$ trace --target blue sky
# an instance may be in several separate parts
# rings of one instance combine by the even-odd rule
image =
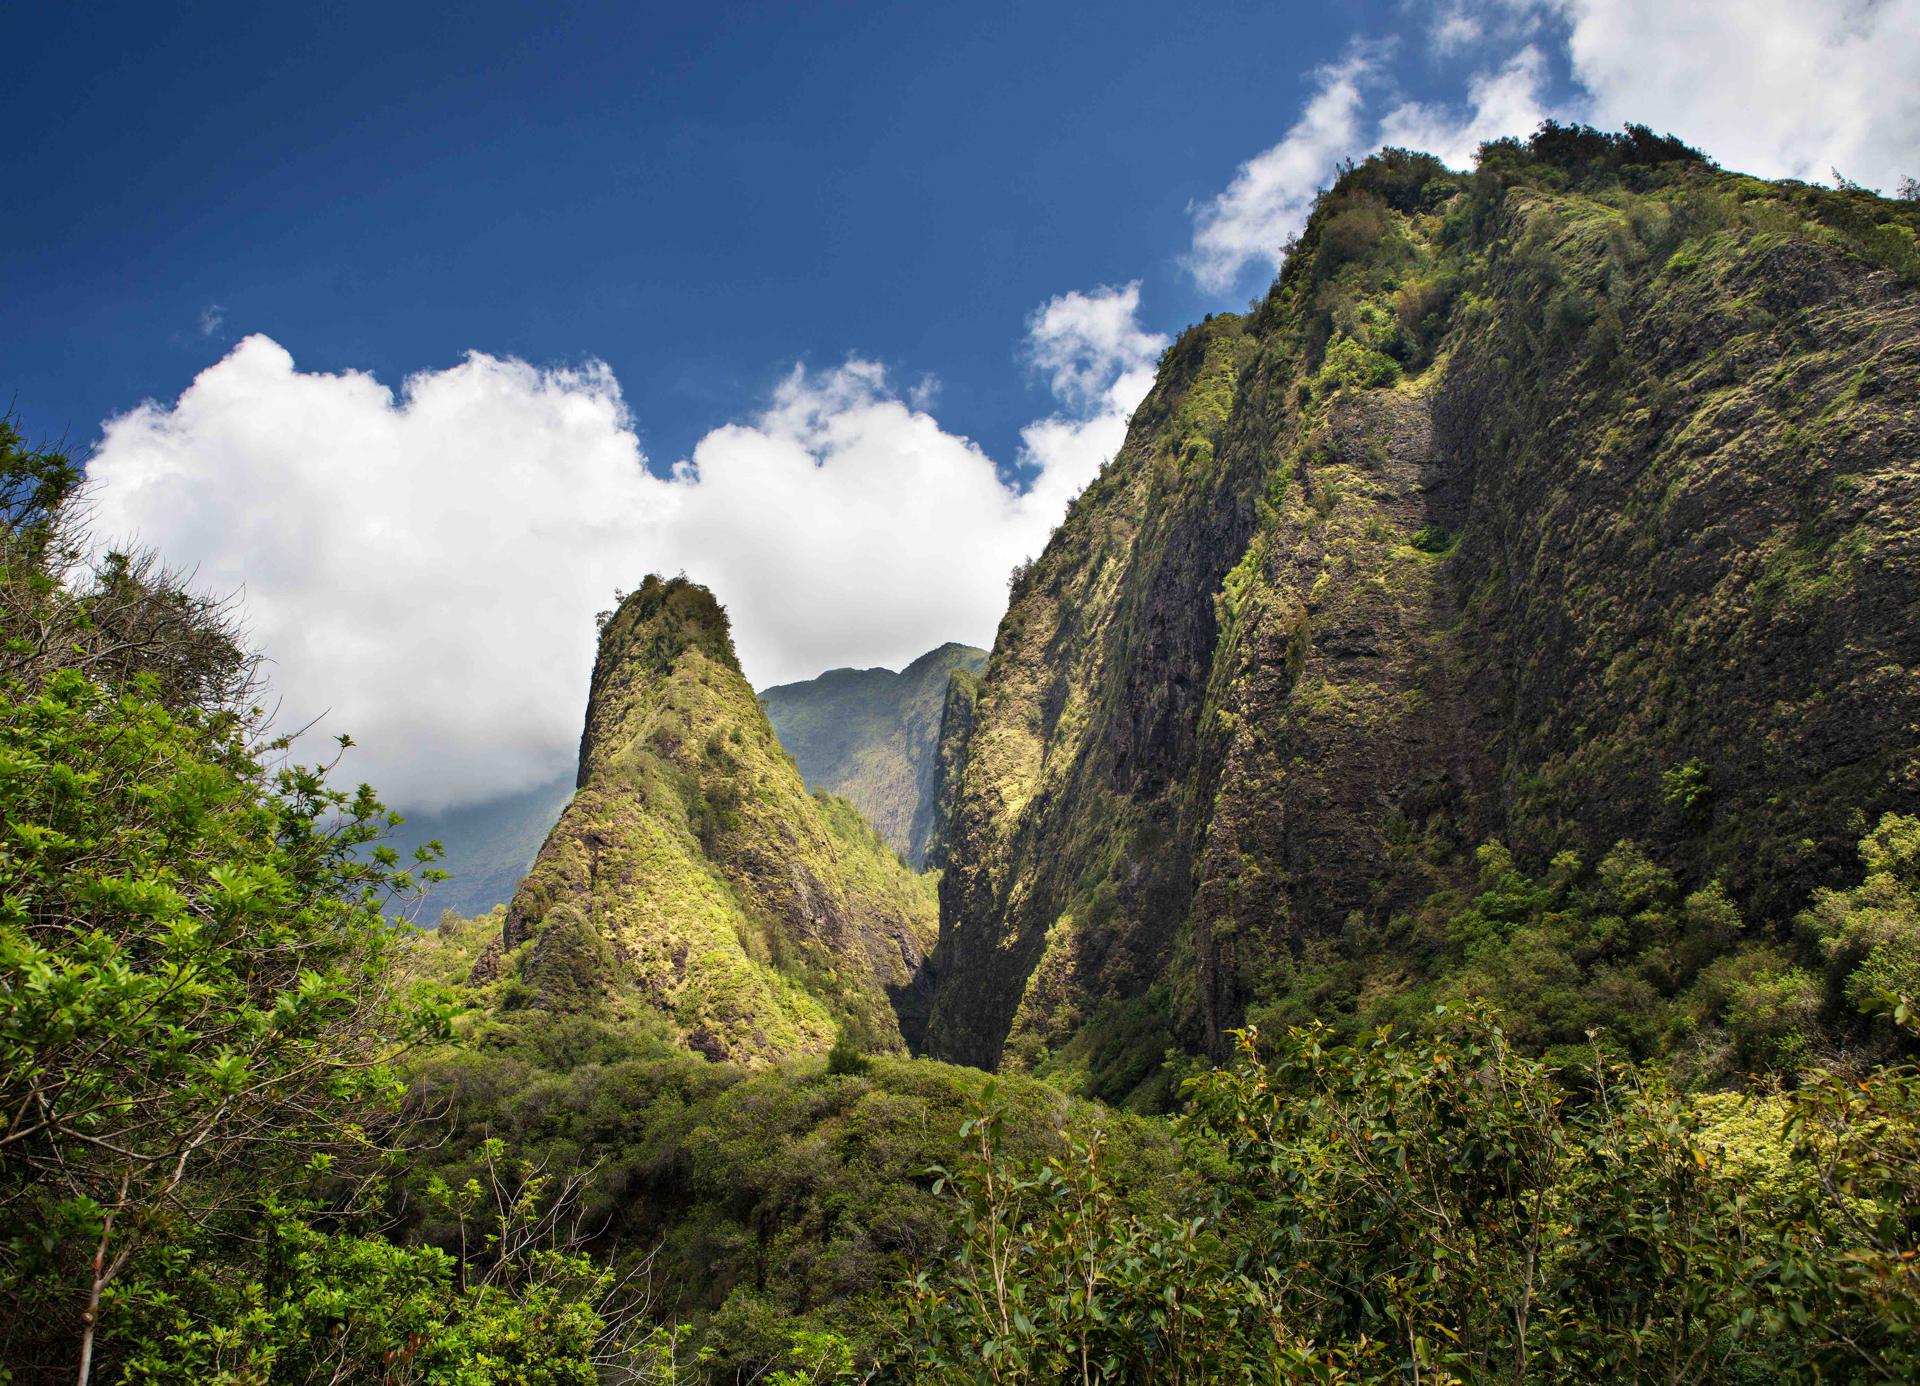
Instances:
[[[1528,132],[1542,116],[1672,130],[1735,169],[1890,186],[1920,159],[1920,0],[1410,0],[1349,4],[1083,5],[24,5],[7,13],[7,215],[0,222],[0,401],[11,398],[28,435],[85,454],[103,537],[147,543],[243,603],[293,724],[318,714],[362,743],[360,771],[406,808],[482,802],[550,779],[572,756],[594,641],[592,615],[650,571],[688,571],[728,603],[746,672],[761,687],[844,665],[899,665],[947,639],[991,642],[1011,565],[1039,550],[1072,496],[1113,453],[1172,333],[1262,290],[1335,163],[1389,142],[1426,148],[1464,168],[1482,138]]]
[[[1311,71],[1359,32],[1391,33],[1405,17],[1388,6],[1271,5],[480,5],[23,6],[8,22],[23,81],[2,93],[15,205],[35,209],[0,223],[8,311],[0,377],[32,432],[92,443],[101,420],[148,397],[170,398],[244,332],[268,332],[310,370],[369,369],[386,379],[452,363],[472,347],[542,363],[598,358],[614,367],[655,464],[683,456],[706,429],[755,405],[795,360],[834,363],[853,351],[941,381],[942,420],[1007,459],[1039,389],[1019,357],[1024,318],[1053,293],[1143,278],[1146,319],[1166,331],[1247,294],[1200,291],[1178,268],[1191,231],[1187,205],[1224,187],[1237,164],[1283,130],[1306,96]],[[1394,74],[1411,95],[1443,92],[1457,69],[1408,54]],[[219,326],[203,335],[201,313],[218,305]]]

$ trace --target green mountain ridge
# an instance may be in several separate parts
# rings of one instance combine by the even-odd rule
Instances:
[[[872,1050],[898,1050],[902,1041],[888,992],[906,988],[935,931],[935,904],[927,884],[906,869],[851,804],[826,794],[810,795],[739,670],[725,614],[704,587],[651,577],[605,622],[591,687],[576,792],[506,910],[500,936],[475,965],[478,980],[508,974],[519,981],[518,1001],[552,1011],[657,1022],[674,1041],[708,1056],[751,1065],[827,1049],[843,1028]]]
[[[1270,294],[1250,314],[1213,316],[1172,344],[1121,448],[1014,590],[990,658],[947,644],[900,671],[843,669],[747,698],[721,615],[701,588],[652,581],[608,623],[583,740],[581,790],[507,913],[502,939],[540,1005],[664,1014],[683,1045],[751,1062],[824,1048],[836,1028],[955,1063],[1038,1074],[1082,1094],[1150,1109],[1166,1106],[1184,1056],[1224,1057],[1231,1028],[1248,1022],[1416,1025],[1437,1003],[1491,995],[1531,1048],[1578,1045],[1592,1032],[1640,1058],[1685,1052],[1699,1082],[1779,1063],[1851,1024],[1817,927],[1795,922],[1817,891],[1858,881],[1857,845],[1879,818],[1920,803],[1920,638],[1912,629],[1920,322],[1911,206],[1724,173],[1672,140],[1555,129],[1495,147],[1472,176],[1399,150],[1348,169],[1321,202]],[[940,872],[937,943],[921,882],[890,860],[881,839]],[[855,799],[806,798],[802,776]]]
[[[921,982],[931,1000],[924,1050],[945,1060],[1046,1073],[1113,1100],[1164,1102],[1163,1052],[1223,1055],[1230,1026],[1344,1016],[1409,1023],[1469,986],[1536,1008],[1564,1002],[1537,1042],[1580,1043],[1588,1014],[1632,1052],[1693,1049],[1708,1072],[1751,1061],[1749,996],[1767,992],[1795,1015],[1827,1014],[1816,951],[1792,922],[1815,890],[1858,880],[1855,843],[1883,813],[1920,805],[1920,468],[1919,206],[1724,173],[1673,140],[1548,127],[1531,141],[1492,144],[1472,176],[1398,150],[1348,168],[1320,203],[1270,293],[1247,316],[1215,315],[1172,345],[1118,455],[1085,491],[1013,597],[977,695],[947,831],[941,936]],[[1515,881],[1544,900],[1470,938],[1446,921]],[[1687,910],[1725,920],[1696,947]]]
[[[898,673],[885,669],[827,671],[812,680],[769,688],[759,695],[782,745],[793,755],[809,785],[851,800],[916,870],[925,864],[940,826],[938,746],[948,682],[955,676],[976,676],[984,667],[988,652],[950,642],[918,658]],[[558,779],[482,804],[408,814],[387,841],[404,858],[429,841],[440,841],[446,854],[438,864],[449,878],[432,889],[424,905],[428,921],[448,911],[468,918],[510,901],[574,790],[575,771]]]
[[[950,683],[956,676],[977,676],[985,665],[988,652],[950,642],[924,654],[898,672],[883,668],[830,670],[811,680],[766,688],[759,697],[782,744],[794,758],[808,784],[850,799],[916,870],[925,865],[940,828],[939,743]]]
[[[254,669],[226,603],[189,594],[157,559],[106,554],[91,568],[80,470],[0,424],[0,1041],[0,1379],[21,1382],[902,1383],[1914,1381],[1920,1370],[1920,627],[1920,204],[1729,175],[1670,138],[1548,126],[1484,148],[1471,176],[1397,149],[1341,170],[1264,301],[1174,342],[1122,448],[1016,585],[985,673],[954,666],[916,692],[912,801],[932,819],[919,876],[849,801],[808,787],[738,665],[724,608],[696,583],[651,577],[602,621],[573,794],[508,906],[412,931],[387,914],[415,896],[375,791],[284,762],[239,705]],[[906,728],[875,712],[861,738],[900,790]],[[817,718],[873,682],[851,670],[811,691]]]

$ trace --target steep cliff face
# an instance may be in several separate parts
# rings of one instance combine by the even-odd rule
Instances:
[[[482,959],[482,968],[516,968],[532,1003],[558,1010],[657,1018],[680,1042],[711,1057],[749,1063],[827,1048],[843,1026],[872,1048],[897,1049],[902,1041],[889,992],[906,987],[934,936],[933,896],[846,801],[809,793],[739,670],[724,613],[704,587],[652,577],[609,618],[602,632],[581,747],[579,787],[508,908],[499,955]]]
[[[927,1042],[932,1052],[983,1066],[996,1064],[1011,1030],[1018,1060],[1037,1061],[1040,1044],[1075,1033],[1100,1002],[1141,997],[1163,976],[1175,927],[1186,909],[1192,824],[1180,803],[1196,766],[1213,622],[1211,598],[1251,531],[1257,469],[1221,446],[1244,376],[1259,376],[1254,343],[1236,319],[1221,318],[1189,333],[1171,351],[1118,459],[1077,499],[1060,531],[1015,592],[977,696],[947,833],[947,871],[942,883],[942,939],[928,974],[935,999]]]
[[[1472,886],[1474,846],[1497,837],[1528,867],[1595,859],[1628,838],[1689,889],[1719,880],[1758,930],[1781,933],[1812,887],[1851,876],[1854,841],[1878,813],[1920,800],[1920,415],[1920,208],[1721,173],[1669,140],[1551,130],[1528,145],[1496,145],[1471,177],[1394,151],[1348,172],[1322,201],[1272,292],[1248,318],[1213,318],[1176,342],[1120,453],[1083,496],[1012,602],[981,687],[954,802],[926,1046],[937,1055],[1066,1073],[1101,1094],[1152,1101],[1165,1047],[1205,1050],[1285,981],[1305,951],[1361,936],[1398,957],[1374,981],[1396,987],[1430,964],[1410,919]]]
[[[976,717],[980,679],[987,658],[984,651],[976,667],[957,669],[949,676],[942,708],[929,788],[930,809],[926,852],[923,864],[928,869],[944,869],[948,854],[948,830],[958,801],[962,772]]]
[[[950,642],[920,657],[898,673],[884,668],[831,670],[809,681],[767,688],[761,695],[768,719],[808,783],[850,800],[916,870],[924,865],[935,834],[939,797],[938,750],[950,679],[975,677],[985,665],[987,652]]]

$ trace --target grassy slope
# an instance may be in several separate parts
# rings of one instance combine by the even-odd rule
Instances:
[[[934,1193],[932,1167],[961,1165],[967,1149],[960,1127],[987,1100],[1005,1113],[1006,1148],[1029,1158],[1052,1153],[1061,1130],[1103,1131],[1115,1175],[1143,1208],[1172,1200],[1184,1179],[1170,1130],[1158,1121],[1120,1116],[1041,1084],[918,1059],[873,1057],[864,1072],[834,1076],[818,1058],[794,1059],[754,1070],[686,1055],[656,1018],[633,1023],[501,1006],[515,986],[509,975],[477,987],[465,985],[473,960],[498,918],[463,922],[420,938],[411,963],[415,977],[445,985],[470,1006],[453,1043],[414,1063],[409,1109],[422,1115],[428,1133],[408,1179],[418,1185],[437,1174],[456,1187],[477,1172],[481,1141],[501,1137],[517,1155],[560,1170],[589,1170],[578,1211],[582,1226],[599,1229],[594,1248],[624,1264],[649,1251],[656,1314],[690,1323],[713,1352],[710,1380],[747,1379],[783,1354],[795,1329],[823,1329],[849,1336],[868,1357],[897,1307],[901,1277],[940,1258],[951,1244],[951,1196]],[[453,1227],[411,1203],[409,1234],[450,1246],[458,1241]]]

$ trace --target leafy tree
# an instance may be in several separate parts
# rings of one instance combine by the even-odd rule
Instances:
[[[939,1181],[952,1190],[958,1254],[922,1270],[909,1286],[898,1349],[880,1368],[881,1379],[961,1383],[1211,1381],[1478,1382],[1910,1380],[1920,1368],[1920,1278],[1911,1253],[1920,1187],[1920,1080],[1909,1069],[1858,1076],[1815,1070],[1756,1121],[1730,1121],[1724,1104],[1693,1104],[1652,1071],[1604,1060],[1562,1070],[1518,1052],[1490,1011],[1467,1006],[1419,1038],[1379,1032],[1351,1046],[1331,1045],[1324,1027],[1296,1028],[1269,1051],[1256,1032],[1241,1032],[1235,1061],[1191,1080],[1182,1144],[1204,1192],[1168,1215],[1131,1207],[1102,1169],[1099,1138],[1072,1138],[1039,1165],[1007,1157],[991,1095],[967,1128],[974,1156]]]
[[[427,1197],[451,1207],[475,1239],[455,1256],[442,1248],[400,1245],[380,1236],[317,1227],[314,1210],[266,1198],[259,1213],[260,1233],[240,1245],[178,1240],[143,1262],[114,1294],[107,1328],[127,1344],[121,1379],[138,1383],[378,1382],[385,1386],[479,1386],[504,1380],[531,1386],[586,1386],[601,1380],[640,1386],[678,1382],[700,1359],[688,1356],[685,1329],[650,1323],[652,1288],[645,1261],[622,1276],[573,1249],[580,1173],[558,1180],[533,1163],[508,1156],[500,1142],[488,1142],[486,1177],[457,1190],[436,1186]]]
[[[1920,995],[1920,818],[1888,813],[1859,844],[1865,880],[1849,890],[1819,889],[1800,921],[1803,931],[1813,936],[1828,962],[1830,980],[1852,1007],[1863,1013],[1894,1012],[1902,1017]]]
[[[259,720],[251,704],[260,690],[257,658],[245,647],[236,611],[230,600],[191,590],[184,576],[147,551],[100,550],[89,533],[80,472],[62,452],[30,449],[8,419],[0,419],[0,680],[37,688],[58,670],[77,670],[97,681],[120,687],[139,676],[148,695],[176,712],[190,708]]]
[[[593,1355],[603,1324],[593,1305],[604,1273],[582,1257],[550,1256],[535,1263],[541,1283],[515,1293],[489,1286],[461,1292],[454,1259],[435,1247],[404,1248],[378,1237],[324,1233],[279,1209],[268,1208],[261,1255],[241,1273],[222,1259],[201,1260],[176,1247],[115,1301],[114,1315],[134,1345],[122,1365],[122,1379],[147,1386],[294,1381],[340,1381],[475,1386],[506,1380],[531,1386],[595,1386]]]
[[[1878,1071],[1864,1078],[1844,1072],[1817,1071],[1791,1096],[1786,1131],[1795,1138],[1795,1163],[1811,1172],[1796,1202],[1770,1232],[1771,1273],[1784,1292],[1762,1308],[1764,1330],[1805,1335],[1810,1365],[1835,1379],[1912,1380],[1920,1373],[1920,1256],[1916,1256],[1916,1229],[1920,1229],[1920,1073],[1906,1067]]]
[[[0,1216],[0,1281],[32,1316],[16,1324],[76,1333],[84,1377],[104,1292],[139,1250],[189,1219],[202,1221],[256,1200],[261,1170],[304,1166],[321,1175],[343,1150],[367,1146],[363,1111],[395,1090],[387,1063],[408,1037],[392,1010],[386,979],[397,932],[382,908],[412,882],[387,851],[362,852],[390,820],[369,790],[331,790],[322,771],[288,767],[269,775],[251,764],[234,723],[188,711],[176,715],[139,691],[117,693],[70,670],[53,676],[41,691],[0,695],[0,938]]]
[[[840,1076],[865,1074],[870,1068],[871,1063],[848,1028],[843,1025],[827,1058],[827,1073]]]
[[[286,740],[262,741],[248,656],[224,604],[196,597],[154,559],[114,555],[92,562],[73,467],[59,454],[26,451],[12,427],[0,425],[0,1380],[260,1383],[307,1381],[578,1386],[616,1369],[632,1382],[677,1379],[679,1333],[637,1329],[625,1284],[583,1258],[561,1212],[574,1185],[502,1158],[484,1191],[495,1214],[469,1258],[395,1243],[371,1231],[393,1149],[400,1079],[392,1064],[419,1036],[445,1033],[445,1008],[401,1003],[394,964],[411,927],[388,913],[418,879],[378,838],[396,822],[367,787],[335,789],[329,770],[285,763]],[[426,846],[412,864],[430,878],[437,845]]]
[[[972,1146],[972,1158],[953,1169],[937,1169],[935,1188],[953,1191],[957,1252],[937,1268],[922,1269],[908,1285],[903,1329],[893,1354],[881,1366],[882,1380],[938,1383],[1144,1382],[1197,1383],[1247,1379],[1253,1362],[1305,1361],[1292,1352],[1286,1328],[1268,1312],[1261,1285],[1237,1275],[1210,1219],[1133,1206],[1109,1168],[1105,1138],[1097,1131],[1084,1140],[1069,1135],[1059,1152],[1031,1164],[1008,1155],[1006,1115],[990,1087],[960,1133]]]
[[[1686,817],[1696,817],[1702,814],[1710,802],[1709,766],[1702,759],[1696,757],[1662,772],[1662,798]]]

